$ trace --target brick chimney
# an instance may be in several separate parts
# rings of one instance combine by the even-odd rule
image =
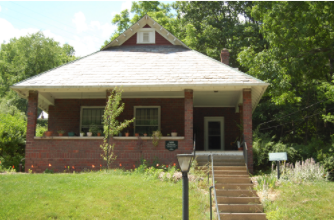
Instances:
[[[225,47],[221,52],[220,58],[221,56],[221,62],[227,65],[229,65],[229,52]]]

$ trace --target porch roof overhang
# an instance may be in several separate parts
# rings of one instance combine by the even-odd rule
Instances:
[[[48,112],[48,105],[54,105],[54,99],[106,99],[106,91],[117,87],[121,87],[123,91],[122,98],[184,98],[184,90],[191,89],[194,91],[194,107],[235,107],[238,112],[238,107],[243,101],[242,93],[243,89],[252,89],[252,106],[253,112],[269,84],[257,84],[255,83],[250,85],[238,84],[215,84],[207,85],[203,84],[169,85],[143,85],[131,86],[127,85],[103,86],[21,86],[11,87],[22,98],[28,99],[29,90],[39,91],[38,107],[47,112]]]

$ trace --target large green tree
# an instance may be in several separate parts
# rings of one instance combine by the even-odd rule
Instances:
[[[218,60],[220,60],[220,52],[224,47],[230,50],[230,65],[234,67],[242,68],[236,59],[239,52],[245,47],[252,45],[257,51],[261,51],[265,46],[266,44],[261,33],[259,33],[259,26],[258,22],[254,20],[251,14],[252,2],[219,2],[215,1],[207,2],[177,2],[172,6],[177,10],[183,33],[185,34],[184,41],[188,46],[209,56]],[[244,68],[243,71],[248,70]]]
[[[271,83],[265,98],[259,106],[263,121],[275,119],[272,123],[265,124],[264,128],[273,127],[274,131],[281,136],[289,137],[293,140],[303,137],[305,143],[312,137],[322,138],[332,133],[332,126],[326,127],[326,123],[322,120],[321,115],[333,107],[333,99],[327,91],[332,88],[334,57],[334,4],[330,2],[256,2],[251,11],[252,17],[261,24],[260,31],[270,46],[259,52],[252,44],[239,54],[238,60],[244,67],[248,69],[248,73],[267,82]],[[328,98],[332,99],[328,102],[321,102]],[[319,103],[308,108],[312,103]]]
[[[42,32],[37,32],[37,33],[18,38],[13,38],[7,43],[1,44],[0,53],[0,99],[4,99],[12,105],[17,106],[20,110],[25,111],[26,105],[25,100],[21,99],[12,91],[8,88],[12,85],[23,80],[53,68],[66,63],[75,59],[73,47],[67,44],[61,46],[60,43],[50,38],[45,37]]]

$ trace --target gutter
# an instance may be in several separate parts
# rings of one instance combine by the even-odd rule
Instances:
[[[111,84],[107,86],[105,85],[101,86],[97,85],[91,86],[86,85],[82,86],[80,85],[52,86],[48,85],[34,86],[30,85],[22,86],[16,86],[14,85],[9,88],[16,90],[14,89],[73,89],[92,88],[109,89],[115,87],[127,87],[125,88],[132,87],[177,87],[186,88],[190,89],[190,87],[211,87],[215,86],[230,87],[236,86],[243,87],[260,86],[265,87],[263,86],[267,87],[271,84],[267,83],[241,83],[221,84],[217,83],[209,84],[186,84],[188,83],[180,84],[155,84],[151,83],[153,84]]]

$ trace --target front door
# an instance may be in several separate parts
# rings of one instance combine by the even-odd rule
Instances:
[[[224,150],[224,117],[204,117],[204,134],[205,150]]]

